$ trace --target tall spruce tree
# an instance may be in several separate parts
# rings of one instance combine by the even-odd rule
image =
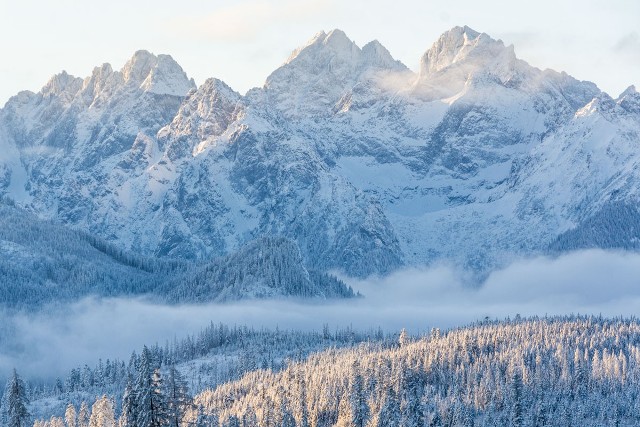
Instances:
[[[80,427],[87,427],[89,426],[90,416],[90,411],[88,405],[84,400],[81,404],[77,419],[77,426]]]
[[[30,423],[30,415],[27,409],[29,402],[26,393],[25,384],[14,369],[11,377],[6,388],[8,394],[6,404],[6,418],[8,427],[27,427]]]
[[[105,394],[102,397],[96,400],[92,407],[90,419],[89,423],[89,427],[116,427],[115,418],[113,405],[110,399]]]
[[[65,411],[65,422],[67,427],[76,427],[77,425],[77,416],[75,406],[71,403],[69,403]]]
[[[158,427],[167,426],[169,422],[167,402],[164,393],[160,369],[156,368],[150,351],[145,345],[141,354],[138,375],[134,392],[135,397],[136,417],[135,427]]]
[[[515,427],[522,427],[524,420],[523,386],[523,381],[521,372],[519,367],[514,367],[511,378],[512,405],[511,410],[511,424]]]
[[[393,388],[389,387],[385,392],[379,415],[377,420],[376,427],[399,427],[401,419],[400,414],[400,403]]]
[[[193,404],[192,400],[188,392],[188,387],[186,382],[180,373],[172,363],[168,370],[167,377],[165,384],[165,392],[167,407],[167,416],[170,427],[179,427],[183,417],[186,412]]]
[[[350,392],[351,420],[353,425],[356,427],[364,427],[367,423],[369,416],[369,408],[366,400],[364,386],[364,381],[359,363],[354,361],[351,367],[349,382]]]
[[[131,379],[129,379],[125,388],[122,400],[122,409],[119,423],[121,427],[137,427],[137,401],[133,385]]]

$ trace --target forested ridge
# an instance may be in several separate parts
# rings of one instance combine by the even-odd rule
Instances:
[[[331,348],[307,356],[281,360],[282,364],[271,366],[249,363],[245,374],[191,396],[180,368],[171,358],[177,355],[158,348],[146,349],[130,363],[126,377],[127,391],[97,399],[94,408],[106,413],[110,421],[90,425],[107,426],[112,421],[124,426],[152,425],[131,421],[143,417],[157,417],[159,425],[169,425],[165,409],[153,414],[131,413],[126,399],[139,399],[148,391],[138,386],[142,370],[167,406],[172,406],[164,381],[175,382],[176,372],[186,399],[177,425],[216,426],[630,426],[640,424],[640,324],[637,320],[571,316],[560,318],[539,318],[484,322],[448,331],[433,330],[425,336],[415,338],[402,331],[391,339],[378,332],[370,336],[353,332],[310,334],[290,331],[282,335],[242,334],[245,344],[255,339],[262,354],[279,353],[276,343],[296,343],[291,348],[321,349],[321,341]],[[45,421],[37,422],[38,426],[64,425],[64,414],[60,413]],[[146,357],[152,368],[140,370]],[[318,340],[315,345],[304,345],[305,340]],[[147,405],[136,410],[153,411]],[[74,412],[82,405],[75,402]]]
[[[293,425],[328,426],[569,426],[639,425],[640,421],[639,393],[640,375],[640,324],[635,320],[617,320],[597,318],[555,318],[507,321],[479,324],[443,333],[436,330],[414,342],[403,333],[396,348],[374,350],[364,347],[315,354],[305,362],[292,364],[283,372],[255,371],[236,382],[225,384],[196,396],[196,401],[211,418],[225,425],[251,425],[270,426]]]
[[[256,369],[269,369],[275,372],[284,369],[291,361],[303,360],[310,354],[329,348],[342,348],[365,342],[392,345],[395,341],[394,335],[386,335],[380,329],[361,332],[351,328],[331,329],[326,325],[321,331],[268,330],[212,323],[198,333],[162,345],[156,344],[145,347],[153,366],[165,373],[172,365],[182,375],[190,393],[195,394],[223,383],[239,379],[246,373]],[[128,360],[111,359],[99,360],[91,367],[87,364],[71,369],[67,375],[58,378],[25,380],[25,399],[30,401],[32,416],[37,419],[52,414],[62,415],[68,403],[79,409],[83,402],[90,404],[103,395],[108,395],[112,400],[112,405],[118,412],[128,382],[137,377],[142,352],[133,352]]]
[[[6,201],[0,201],[0,307],[34,311],[47,304],[57,304],[76,301],[89,296],[106,297],[122,297],[145,296],[157,302],[182,303],[220,302],[252,298],[296,297],[305,298],[347,298],[355,296],[354,291],[343,282],[328,274],[307,269],[296,244],[289,239],[279,236],[265,236],[249,242],[234,253],[207,261],[195,262],[163,258],[150,258],[119,249],[109,242],[85,232],[71,229],[51,221],[42,220]]]

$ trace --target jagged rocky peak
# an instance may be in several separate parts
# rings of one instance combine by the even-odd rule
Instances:
[[[177,62],[169,55],[156,55],[144,50],[138,50],[120,71],[114,71],[111,65],[107,63],[93,69],[92,75],[85,79],[82,86],[82,98],[86,105],[98,106],[109,99],[114,95],[122,91],[140,91],[153,94],[183,97],[191,90],[195,88],[195,84],[186,74]]]
[[[156,65],[158,61],[157,57],[151,53],[145,50],[137,50],[130,60],[123,66],[122,72],[125,82],[131,82],[129,81],[140,82],[144,81],[151,71]]]
[[[216,135],[221,134],[228,124],[242,97],[224,82],[215,78],[209,78],[196,90],[190,91],[172,122],[171,127],[172,131],[176,131],[180,129],[182,133],[186,132],[190,134],[196,131],[193,127],[195,121],[199,122],[204,121],[218,124],[213,128],[207,127],[206,134]],[[204,139],[205,134],[201,134]]]
[[[340,67],[345,67],[353,71],[364,68],[372,67],[393,69],[398,68],[405,69],[406,67],[400,62],[394,59],[386,48],[377,40],[367,43],[362,49],[341,30],[335,29],[328,33],[322,32],[318,33],[304,46],[294,51],[285,63],[284,68],[288,65],[300,65],[304,64],[309,72],[321,73],[326,70],[335,71]]]
[[[213,100],[222,98],[225,99],[232,99],[235,101],[239,100],[242,96],[234,90],[223,81],[216,78],[209,78],[193,93],[192,97],[207,97]]]
[[[640,93],[636,89],[635,85],[630,85],[616,100],[617,104],[621,106],[627,112],[636,114],[640,115]]]
[[[45,97],[57,96],[66,101],[70,101],[78,92],[82,88],[83,80],[68,74],[66,71],[62,71],[62,72],[53,76],[41,90],[41,94]]]
[[[290,86],[313,81],[318,77],[323,77],[332,74],[337,83],[341,80],[349,79],[357,67],[361,53],[361,49],[340,30],[334,30],[328,33],[322,32],[318,33],[304,46],[294,51],[283,65],[274,71],[267,79],[265,85],[265,89],[294,89]]]
[[[25,105],[32,101],[37,96],[34,92],[27,90],[22,90],[15,95],[11,96],[7,101],[2,109],[5,113],[7,109],[14,108],[19,105]]]
[[[94,102],[94,100],[110,86],[115,86],[112,84],[108,84],[113,80],[121,80],[121,76],[115,74],[110,64],[109,63],[105,63],[100,66],[93,69],[91,76],[85,78],[82,88],[82,97],[85,103],[88,105]]]
[[[368,78],[374,73],[384,70],[396,71],[407,69],[404,65],[393,59],[387,50],[378,42],[371,42],[361,50],[356,43],[349,39],[343,31],[337,29],[328,33],[322,32],[318,33],[303,47],[294,51],[285,64],[276,70],[267,78],[264,88],[270,101],[275,103],[285,115],[298,116],[304,114],[314,115],[318,114],[323,115],[331,114],[333,107],[345,93],[352,89],[357,83]]]
[[[173,161],[191,155],[195,145],[207,139],[221,135],[236,118],[241,106],[242,96],[219,79],[209,78],[196,90],[190,91],[170,125],[164,127],[157,133],[161,147],[167,147],[167,154]]]
[[[199,138],[220,134],[225,130],[232,118],[233,114],[242,98],[240,94],[236,92],[221,80],[214,78],[209,78],[195,91],[190,92],[180,108],[171,125],[172,131],[191,134],[197,133]],[[203,129],[196,129],[203,126]]]
[[[517,60],[515,54],[513,46],[505,46],[501,40],[495,40],[485,33],[480,33],[468,27],[454,27],[454,28],[444,33],[421,58],[419,75],[415,82],[414,89],[415,95],[428,100],[447,99],[465,92],[495,84],[521,89],[536,82],[535,74],[540,72],[522,61]],[[532,87],[532,91],[539,90]]]
[[[459,63],[468,59],[479,59],[485,62],[495,59],[498,56],[506,55],[508,59],[515,59],[515,55],[513,50],[513,46],[505,47],[504,43],[500,40],[495,40],[485,33],[480,33],[466,26],[462,27],[455,27],[441,35],[440,37],[422,57],[420,67],[420,75],[424,76],[441,71],[454,64]]]
[[[163,95],[184,96],[195,87],[193,80],[189,79],[184,71],[178,63],[170,55],[160,55],[156,56],[146,50],[141,50],[136,52],[123,68],[122,71],[125,83],[130,84],[137,85],[146,92]]]
[[[377,67],[390,69],[407,70],[407,67],[402,62],[395,60],[387,49],[377,40],[373,40],[362,47],[362,62],[373,67]]]
[[[631,85],[623,91],[616,100],[618,104],[622,105],[625,103],[632,102],[640,100],[640,93],[636,89],[635,85]]]
[[[591,115],[595,113],[605,114],[606,115],[612,112],[616,109],[617,105],[615,100],[605,92],[601,92],[596,96],[586,105],[575,113],[576,117],[581,117]]]
[[[354,53],[359,51],[358,46],[351,40],[347,36],[343,31],[338,29],[335,29],[326,34],[326,35],[322,41],[322,45],[326,46],[336,52],[345,53]]]
[[[618,100],[620,100],[629,95],[633,95],[638,93],[636,89],[635,85],[631,85],[623,91],[618,98]]]
[[[360,49],[354,42],[349,39],[343,31],[336,29],[326,33],[322,31],[318,33],[302,47],[295,50],[290,56],[284,64],[287,64],[319,54],[323,54],[336,55],[343,58],[355,58],[360,54]]]

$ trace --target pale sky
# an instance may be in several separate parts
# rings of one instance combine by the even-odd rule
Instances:
[[[488,1],[454,0],[253,0],[230,1],[210,0],[113,0],[109,1],[77,0],[0,0],[0,107],[11,96],[24,89],[38,91],[51,76],[63,70],[83,78],[90,74],[93,67],[109,61],[115,69],[120,69],[136,50],[146,49],[156,54],[169,53],[199,85],[208,77],[218,77],[242,94],[254,86],[261,86],[269,73],[284,62],[292,50],[303,44],[320,30],[341,29],[360,46],[375,38],[386,46],[394,57],[416,71],[420,57],[443,32],[457,25],[466,25],[515,46],[516,55],[537,67],[565,71],[579,79],[592,81],[614,97],[631,84],[640,85],[640,0],[538,0],[534,2],[493,0]]]

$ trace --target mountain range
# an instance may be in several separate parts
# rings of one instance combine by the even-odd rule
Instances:
[[[201,262],[235,253],[247,243],[265,237],[292,243],[307,271],[339,271],[352,276],[383,275],[404,266],[422,266],[445,260],[481,275],[517,257],[556,253],[584,247],[637,248],[640,235],[639,189],[640,95],[632,86],[615,99],[594,85],[553,70],[539,70],[516,57],[513,47],[467,27],[456,27],[443,34],[422,56],[418,72],[411,71],[376,40],[360,47],[339,30],[318,33],[267,78],[263,86],[241,94],[214,77],[198,86],[171,57],[138,50],[119,72],[106,63],[82,80],[64,72],[54,76],[38,93],[22,92],[11,98],[0,111],[0,196],[41,219],[85,232],[121,250],[150,258]]]

